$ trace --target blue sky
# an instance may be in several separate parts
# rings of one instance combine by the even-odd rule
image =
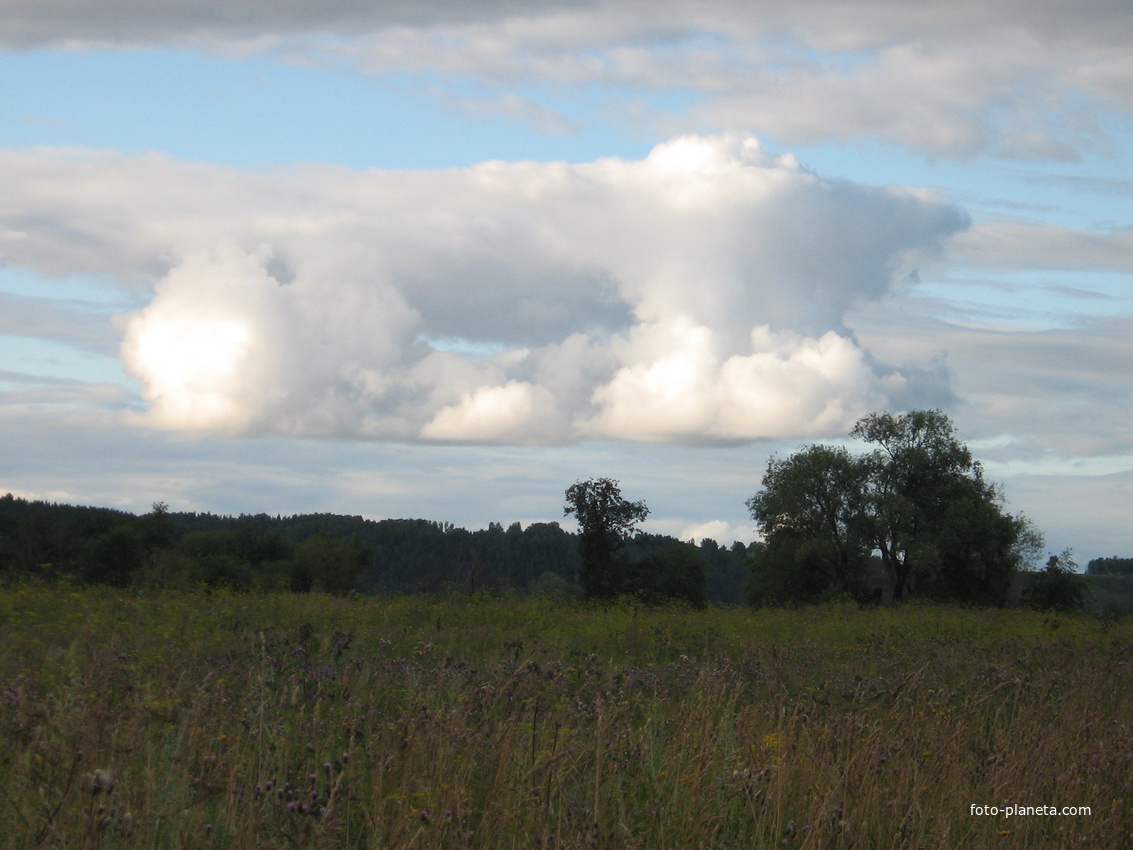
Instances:
[[[631,140],[601,124],[567,135],[542,133],[526,123],[489,117],[471,122],[437,96],[429,96],[430,81],[397,75],[387,79],[366,77],[342,65],[321,67],[291,64],[266,57],[226,57],[174,49],[41,50],[5,54],[0,61],[4,110],[3,143],[14,146],[49,144],[137,151],[156,150],[183,159],[221,163],[240,168],[260,169],[300,162],[328,162],[355,168],[411,169],[456,167],[490,159],[585,160],[611,155],[645,155],[651,146],[646,138]]]
[[[1052,552],[1073,546],[1080,559],[1133,552],[1133,357],[1133,61],[1127,56],[1133,18],[1125,3],[862,2],[851,9],[825,0],[769,4],[713,3],[459,4],[438,0],[425,11],[344,1],[322,10],[300,4],[181,4],[13,2],[0,15],[0,343],[0,492],[145,510],[157,499],[183,510],[421,516],[466,525],[560,519],[563,490],[580,477],[611,475],[652,508],[651,528],[680,536],[752,539],[743,501],[756,490],[770,454],[843,437],[862,412],[941,406],[1009,496],[1045,533]]]

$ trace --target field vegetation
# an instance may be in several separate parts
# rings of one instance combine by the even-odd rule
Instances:
[[[408,596],[395,598],[142,591],[58,584],[0,588],[0,846],[12,848],[811,848],[1114,848],[1133,845],[1133,625],[1128,620],[909,603],[871,608],[842,602],[797,609],[592,606],[540,597]],[[1089,815],[973,816],[971,806],[1089,806]]]

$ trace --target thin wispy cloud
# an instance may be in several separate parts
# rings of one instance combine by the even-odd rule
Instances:
[[[543,128],[569,126],[569,120],[511,90],[516,86],[597,87],[626,92],[685,91],[700,99],[684,118],[686,129],[754,126],[790,145],[855,137],[878,138],[935,155],[1077,160],[1083,151],[1109,144],[1102,116],[1106,108],[1133,109],[1133,66],[1126,48],[1133,36],[1128,9],[1120,0],[1055,0],[1007,3],[868,0],[850,5],[825,0],[742,3],[508,2],[338,3],[149,3],[142,0],[104,4],[18,0],[6,3],[3,41],[17,48],[47,45],[167,46],[245,53],[269,50],[302,62],[349,62],[366,73],[423,75],[445,98],[459,97],[460,82],[471,78],[496,86],[495,98],[473,97],[466,107],[474,112],[522,111]]]

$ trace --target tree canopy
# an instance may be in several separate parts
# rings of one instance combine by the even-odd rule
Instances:
[[[956,436],[951,420],[939,410],[870,414],[857,422],[850,435],[876,448],[856,456],[843,447],[811,445],[784,459],[773,458],[763,479],[763,490],[746,503],[765,540],[754,554],[751,595],[755,601],[814,600],[831,592],[867,597],[884,583],[895,600],[916,595],[1000,605],[1006,601],[1014,573],[1041,545],[1041,538],[1026,519],[1006,513],[1000,489],[984,480],[982,468]]]
[[[545,592],[566,597],[581,596],[579,536],[554,522],[491,524],[475,531],[423,519],[370,519],[332,514],[219,516],[214,514],[174,512],[161,502],[140,516],[117,510],[31,501],[0,493],[0,582],[65,580],[83,584],[160,589],[227,588],[231,590],[355,592],[369,594]],[[746,546],[738,543],[726,548],[708,539],[680,554],[668,551],[685,546],[673,536],[637,534],[619,553],[644,600],[679,598],[698,601],[695,567],[703,567],[702,581],[706,602],[742,603],[747,573]]]
[[[564,516],[575,515],[579,526],[579,549],[581,560],[579,582],[588,597],[609,598],[634,591],[626,564],[616,562],[615,554],[649,513],[644,501],[631,502],[623,498],[617,481],[606,478],[597,478],[578,482],[570,486],[565,494]]]

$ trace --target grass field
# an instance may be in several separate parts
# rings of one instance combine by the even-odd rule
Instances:
[[[1133,622],[917,605],[867,610],[841,604],[799,611],[594,609],[534,599],[345,599],[322,596],[139,595],[61,587],[0,589],[0,846],[15,848],[866,848],[1115,848],[1133,845]],[[1089,806],[1089,814],[1004,816],[1007,806]],[[972,806],[999,806],[1000,815],[972,815]]]

